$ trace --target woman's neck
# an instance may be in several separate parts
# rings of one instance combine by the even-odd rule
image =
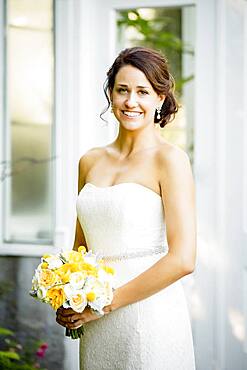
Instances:
[[[120,125],[119,133],[117,137],[113,144],[115,148],[119,151],[119,155],[124,158],[126,158],[131,155],[137,152],[151,148],[157,147],[157,145],[161,143],[162,139],[159,133],[154,127],[146,127],[145,129],[136,131],[131,131],[122,129]]]

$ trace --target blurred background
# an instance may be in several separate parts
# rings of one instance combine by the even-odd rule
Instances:
[[[98,117],[106,105],[103,89],[106,73],[119,51],[128,46],[142,45],[161,50],[166,56],[176,83],[176,94],[181,106],[175,120],[162,129],[157,128],[166,139],[184,149],[190,156],[196,185],[198,238],[198,256],[196,271],[183,279],[191,317],[196,358],[197,370],[247,370],[247,100],[247,0],[0,0],[0,211],[0,369],[21,369],[78,370],[78,344],[64,337],[63,328],[56,324],[53,310],[35,301],[28,295],[34,270],[43,254],[72,248],[75,229],[78,161],[85,151],[94,146],[102,146],[114,140],[118,131],[118,124],[109,112],[104,115],[105,122]]]

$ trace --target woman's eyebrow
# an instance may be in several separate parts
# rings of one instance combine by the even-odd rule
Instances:
[[[128,87],[128,85],[126,84],[119,83],[116,85],[123,87]],[[142,88],[149,89],[149,87],[147,86],[139,86],[141,85],[137,86],[137,88]]]

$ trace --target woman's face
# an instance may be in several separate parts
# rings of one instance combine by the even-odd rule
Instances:
[[[124,65],[119,71],[116,76],[113,90],[111,94],[112,106],[115,117],[125,129],[133,131],[150,124],[154,124],[155,109],[161,107],[164,100],[164,96],[159,96],[155,91],[143,72],[140,70],[130,65]]]

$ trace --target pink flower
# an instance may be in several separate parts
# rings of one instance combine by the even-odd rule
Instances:
[[[42,343],[38,349],[36,353],[36,354],[39,358],[43,358],[45,355],[45,353],[48,347],[48,344],[46,343]]]
[[[39,347],[45,350],[48,348],[48,344],[46,342],[44,343]]]
[[[45,354],[45,351],[40,348],[39,348],[36,353],[36,354],[39,358],[43,358]]]

